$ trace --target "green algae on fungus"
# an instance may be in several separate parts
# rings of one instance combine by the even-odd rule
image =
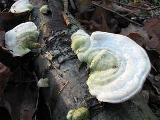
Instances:
[[[39,33],[37,29],[37,26],[32,22],[25,22],[27,23],[23,23],[17,26],[11,30],[7,32],[6,31],[5,38],[5,42],[6,48],[8,48],[13,55],[14,56],[22,56],[30,52],[33,49],[38,48],[41,46],[37,43],[38,41],[38,39]]]
[[[141,89],[149,72],[151,68],[151,66],[149,58],[147,54],[144,49],[128,37],[121,35],[110,33],[97,31],[93,32],[91,36],[86,33],[86,32],[82,30],[78,30],[78,31],[74,33],[71,37],[72,41],[71,47],[73,51],[77,54],[78,58],[81,62],[86,62],[90,69],[90,72],[89,77],[87,81],[88,89],[89,87],[89,92],[94,96],[100,101],[104,102],[117,103],[123,102],[129,99],[139,92]]]
[[[90,114],[89,115],[89,110],[88,109],[84,107],[81,107],[77,109],[73,109],[68,112],[67,116],[67,120],[89,120]]]

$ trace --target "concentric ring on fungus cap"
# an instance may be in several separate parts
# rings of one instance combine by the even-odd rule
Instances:
[[[71,46],[73,50],[77,55],[80,61],[88,63],[87,64],[91,70],[87,83],[91,95],[96,96],[96,98],[100,101],[112,103],[117,103],[125,101],[132,97],[141,90],[147,76],[150,71],[151,67],[150,61],[147,54],[144,49],[128,37],[122,35],[104,32],[96,31],[98,32],[93,32],[91,36],[89,36],[86,32],[82,30],[79,30],[71,36],[72,42],[72,46]]]

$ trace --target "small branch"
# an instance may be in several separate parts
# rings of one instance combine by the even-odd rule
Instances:
[[[129,7],[134,8],[135,8],[147,11],[154,10],[160,8],[160,6],[158,6],[151,8],[148,9],[136,6],[134,6],[122,3],[121,2],[113,1],[115,3],[120,5]]]
[[[67,13],[68,13],[68,3],[69,5],[68,0],[63,0],[63,6],[64,4],[63,8],[64,6],[64,12]]]
[[[69,81],[68,80],[60,90],[58,93],[58,95],[62,92],[67,85],[68,85]]]
[[[121,2],[113,1],[115,3],[120,5],[129,7],[134,8],[140,9],[143,10],[147,10],[145,8],[134,6],[122,3]]]
[[[160,8],[160,6],[158,6],[151,8],[147,9],[147,11],[154,10]]]
[[[120,14],[115,11],[105,7],[104,5],[101,5],[94,1],[92,1],[92,4],[96,6],[100,7],[106,10],[116,14],[121,17],[131,22],[132,23],[142,27],[143,25],[132,20]]]

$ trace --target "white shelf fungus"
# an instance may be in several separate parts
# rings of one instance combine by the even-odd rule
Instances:
[[[44,78],[42,78],[38,81],[37,86],[39,87],[46,88],[44,87],[49,87],[49,79],[47,78],[42,79]]]
[[[39,33],[37,29],[37,26],[32,22],[25,22],[27,23],[23,23],[17,26],[11,30],[7,32],[6,31],[5,38],[5,42],[6,48],[8,48],[13,55],[14,56],[22,56],[30,52],[32,50],[30,49],[36,48],[40,45],[36,43],[38,39]]]
[[[71,46],[73,50],[77,55],[79,60],[87,63],[91,70],[87,83],[91,95],[96,96],[96,98],[100,101],[112,103],[118,103],[123,102],[134,96],[134,95],[140,91],[147,76],[151,68],[150,60],[149,60],[148,56],[143,48],[129,38],[125,36],[111,33],[96,31],[98,32],[93,32],[91,36],[90,36],[82,30],[79,30],[71,36],[72,41],[72,45]]]
[[[73,109],[68,112],[67,116],[67,120],[89,120],[90,116],[89,110],[85,107],[81,107],[77,109]]]
[[[13,13],[22,13],[31,11],[33,9],[33,5],[29,3],[29,0],[19,0],[15,2],[11,7],[10,11]]]
[[[49,8],[48,5],[44,5],[40,8],[40,12],[43,14],[47,14],[49,12]]]

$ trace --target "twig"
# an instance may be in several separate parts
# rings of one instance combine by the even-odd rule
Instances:
[[[158,71],[157,70],[153,65],[152,63],[151,66],[157,73]]]
[[[151,8],[147,9],[147,11],[154,10],[160,8],[160,6],[158,6]]]
[[[113,2],[123,6],[132,7],[130,8],[135,8],[147,11],[154,10],[160,8],[160,6],[157,6],[152,8],[146,9],[141,7],[135,6],[130,5],[119,2],[115,1],[113,1]]]
[[[64,9],[64,12],[67,13],[68,13],[68,0],[63,0],[63,3],[64,7],[63,5]]]
[[[68,85],[69,81],[68,80],[60,90],[58,93],[58,95],[62,92],[67,85]]]
[[[69,1],[67,0],[63,0],[64,10],[64,12],[62,12],[64,20],[65,20],[66,24],[66,25],[72,27],[70,28],[71,30],[70,31],[74,32],[79,29],[83,29],[78,21],[69,13],[68,8]]]
[[[138,11],[134,11],[132,12],[124,15],[122,16],[126,17],[133,14],[136,15],[135,13]]]
[[[67,12],[62,12],[63,17],[66,24],[68,27],[71,23],[69,22],[71,22],[69,16],[65,13]]]
[[[63,78],[62,77],[63,73],[56,67],[52,61],[48,61],[51,63],[51,67],[53,67],[57,73],[59,77]]]
[[[124,16],[120,14],[115,11],[105,7],[104,5],[101,5],[94,1],[92,1],[92,4],[96,6],[100,7],[106,10],[116,14],[125,19],[131,22],[132,23],[142,27],[143,25],[132,20],[126,17],[124,17]]]
[[[2,12],[2,13],[10,10],[7,8],[6,8],[0,12]]]
[[[120,5],[129,7],[134,8],[140,9],[143,10],[147,10],[145,8],[134,6],[122,3],[121,2],[113,1],[115,3]]]

